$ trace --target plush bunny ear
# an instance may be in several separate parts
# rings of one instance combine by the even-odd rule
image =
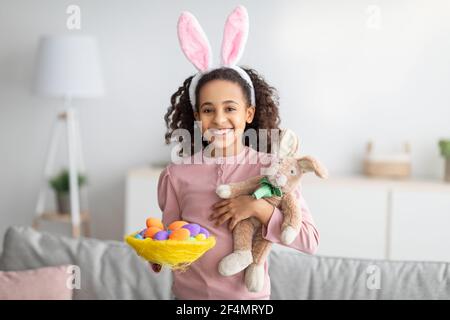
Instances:
[[[327,178],[328,176],[328,172],[326,168],[318,161],[312,157],[310,156],[303,156],[305,157],[297,158],[297,160],[300,165],[300,166],[304,172],[309,172],[313,171],[318,177],[323,178]]]
[[[289,129],[282,129],[279,145],[278,156],[279,158],[292,157],[293,157],[299,154],[299,149],[300,143],[298,137],[293,130]]]
[[[241,6],[236,7],[232,13],[228,17],[225,26],[222,44],[222,65],[227,66],[236,65],[243,53],[247,39],[249,26],[249,21],[248,14],[246,8],[240,5]]]
[[[181,48],[188,59],[199,71],[204,72],[210,68],[212,60],[212,54],[210,44],[204,32],[196,18],[190,12],[183,12],[180,16],[178,22],[178,36]]]

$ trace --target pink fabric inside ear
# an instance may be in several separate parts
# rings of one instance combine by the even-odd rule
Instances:
[[[240,57],[244,49],[247,38],[248,28],[248,15],[246,9],[242,6],[238,6],[230,15],[227,20],[224,31],[224,34],[222,46],[222,65],[232,65],[236,64]]]
[[[180,17],[178,23],[178,36],[182,50],[188,59],[199,71],[206,71],[209,67],[211,59],[211,52],[209,43],[200,25],[196,19],[192,14],[185,12]]]

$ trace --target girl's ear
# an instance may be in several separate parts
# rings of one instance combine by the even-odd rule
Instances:
[[[199,71],[204,72],[210,68],[212,61],[212,54],[209,42],[203,30],[195,17],[190,12],[183,12],[180,16],[178,22],[178,37],[182,51],[188,59]]]
[[[255,108],[254,106],[250,106],[246,108],[246,121],[247,123],[251,123],[253,120],[255,113]]]
[[[221,58],[223,66],[229,66],[236,65],[241,57],[244,50],[247,39],[249,26],[249,21],[248,14],[246,8],[241,5],[236,7],[232,13],[228,17],[225,25],[223,38],[222,45],[222,54]]]

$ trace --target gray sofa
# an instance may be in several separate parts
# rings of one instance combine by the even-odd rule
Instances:
[[[450,299],[450,264],[441,262],[410,262],[354,259],[317,256],[309,256],[285,247],[275,245],[269,259],[269,266],[272,290],[271,299]],[[72,264],[80,267],[81,275],[81,288],[74,291],[74,299],[173,299],[170,288],[172,279],[170,271],[164,270],[158,274],[151,272],[145,262],[135,254],[133,250],[124,243],[116,241],[104,241],[86,238],[76,239],[40,232],[28,227],[10,227],[5,234],[3,250],[0,259],[0,270],[6,271],[31,269],[46,266],[65,264]]]

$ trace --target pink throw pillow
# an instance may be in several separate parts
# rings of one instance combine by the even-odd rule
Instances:
[[[69,266],[63,265],[64,266],[46,267],[32,270],[18,271],[0,271],[0,300],[72,300],[72,290],[67,284],[69,278],[72,274],[66,272],[68,267]]]

